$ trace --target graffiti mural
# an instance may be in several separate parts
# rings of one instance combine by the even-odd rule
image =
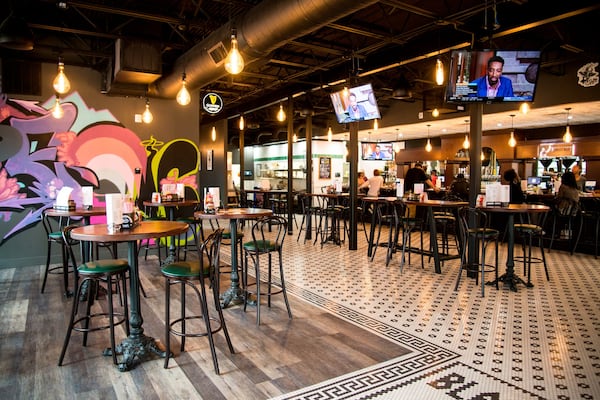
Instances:
[[[64,186],[73,187],[72,198],[79,207],[82,203],[82,186],[94,186],[94,205],[104,205],[104,193],[130,193],[137,199],[149,199],[152,192],[158,191],[162,183],[184,183],[186,187],[186,198],[198,199],[198,191],[196,179],[200,158],[197,146],[189,140],[179,139],[164,143],[152,138],[141,140],[134,132],[124,126],[107,110],[96,110],[88,107],[78,93],[74,92],[60,101],[65,114],[59,120],[52,116],[50,109],[54,104],[54,97],[43,103],[14,99],[0,94],[0,222],[0,246],[5,245],[14,234],[38,224],[44,210],[52,207],[59,190]]]

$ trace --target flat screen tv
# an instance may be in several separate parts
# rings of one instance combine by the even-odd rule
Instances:
[[[357,121],[377,119],[381,118],[373,89],[371,84],[365,84],[363,85],[345,89],[330,94],[336,116],[339,123],[347,123]]]
[[[447,102],[461,103],[468,102],[520,102],[533,101],[537,83],[541,52],[536,50],[531,51],[523,50],[454,50],[451,54],[451,62],[445,98]],[[499,81],[499,87],[494,83]]]
[[[371,142],[361,142],[361,148],[362,160],[379,160],[390,161],[394,160],[394,156],[393,143]]]

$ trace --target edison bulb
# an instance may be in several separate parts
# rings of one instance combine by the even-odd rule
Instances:
[[[70,83],[64,72],[64,63],[59,61],[58,66],[58,73],[53,82],[53,87],[55,91],[59,94],[67,94],[70,90]]]

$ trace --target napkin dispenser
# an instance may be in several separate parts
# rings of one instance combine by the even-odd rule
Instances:
[[[123,229],[130,229],[134,227],[139,223],[140,219],[139,210],[134,206],[134,202],[128,194],[123,202],[122,207],[122,223],[121,225]]]
[[[71,197],[73,188],[65,186],[58,191],[55,203],[53,205],[54,210],[68,211],[72,211],[76,209],[76,205],[75,201]]]
[[[141,219],[140,214],[138,210],[133,211],[135,212],[123,214],[122,219],[122,229],[131,229],[138,225],[139,224]]]

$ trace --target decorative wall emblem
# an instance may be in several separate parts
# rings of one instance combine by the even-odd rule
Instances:
[[[599,81],[599,73],[596,69],[600,63],[596,62],[591,62],[586,64],[579,68],[577,72],[578,80],[578,84],[583,87],[590,87],[598,85]]]
[[[203,98],[202,103],[203,109],[208,113],[213,114],[217,114],[222,110],[223,106],[223,100],[218,94],[214,93],[207,93]]]

